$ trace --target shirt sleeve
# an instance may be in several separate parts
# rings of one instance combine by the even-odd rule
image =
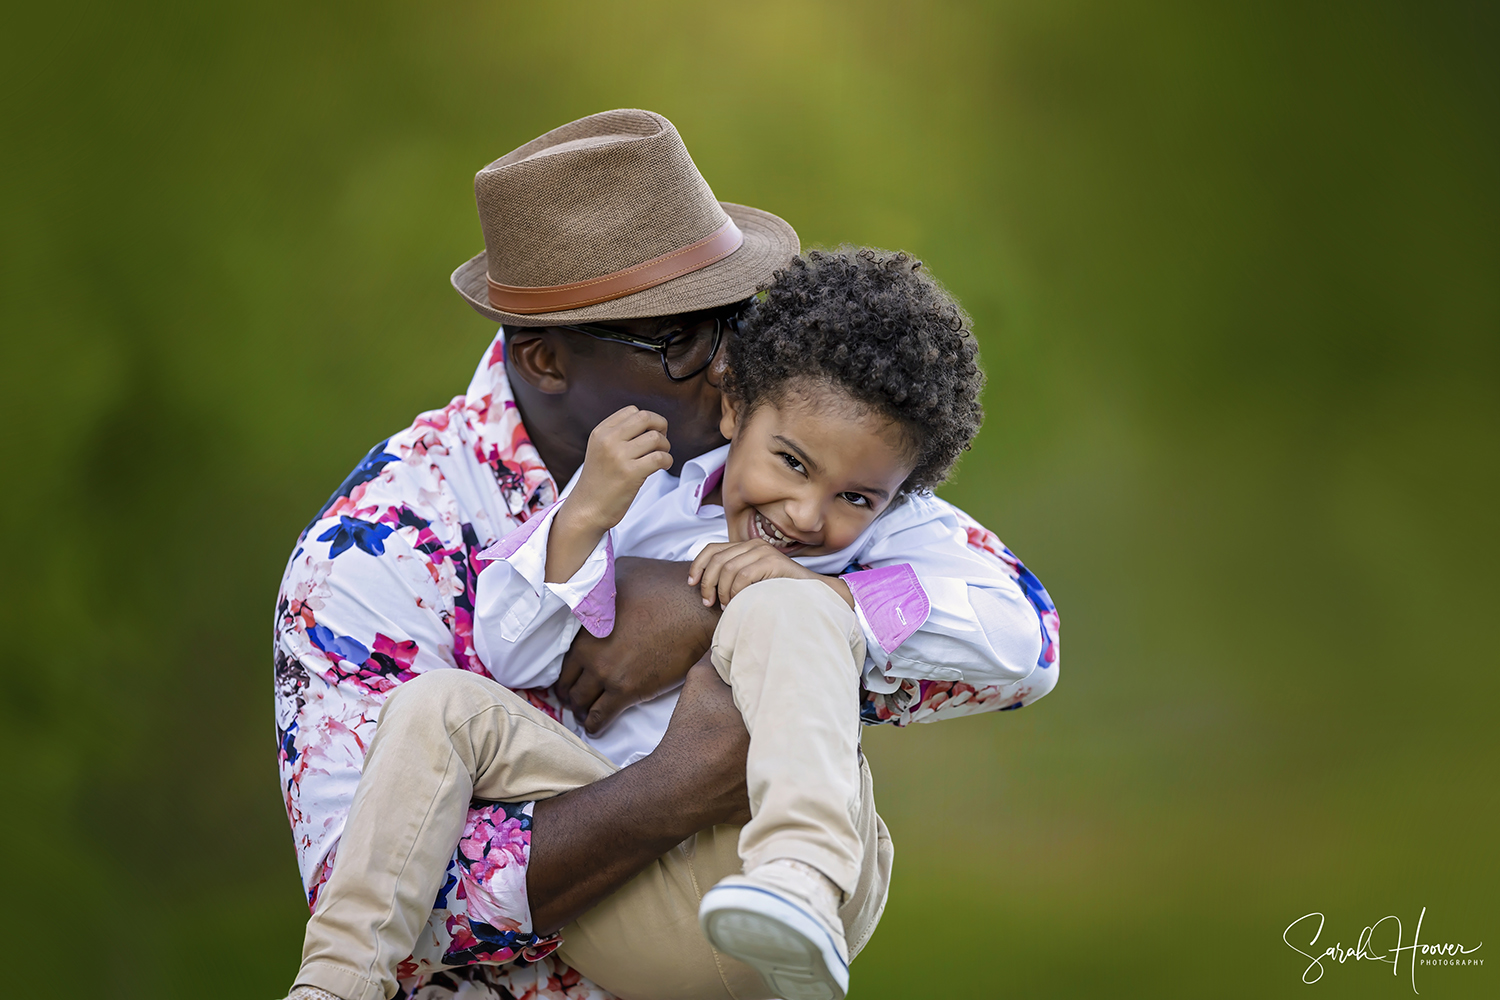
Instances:
[[[854,596],[868,651],[863,680],[867,691],[890,694],[908,679],[960,682],[976,687],[1012,685],[1027,678],[1037,668],[1043,649],[1042,622],[1004,561],[970,547],[965,528],[948,505],[933,497],[910,496],[859,554],[860,570],[843,575]]]
[[[473,631],[476,652],[495,681],[514,689],[551,686],[558,679],[563,658],[581,627],[597,637],[607,636],[613,629],[615,604],[614,549],[612,534],[607,532],[574,575],[560,584],[544,581],[550,528],[563,499],[478,555],[478,559],[490,561],[480,572],[476,592]]]

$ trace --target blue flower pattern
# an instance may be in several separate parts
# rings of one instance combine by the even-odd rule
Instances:
[[[394,529],[390,525],[362,521],[342,514],[338,523],[319,536],[317,540],[321,542],[330,542],[329,557],[335,558],[353,546],[372,556],[384,555],[384,539],[390,535]]]

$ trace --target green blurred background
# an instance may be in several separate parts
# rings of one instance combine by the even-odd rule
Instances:
[[[1333,967],[1311,988],[1281,931],[1309,910],[1327,913],[1326,946],[1391,913],[1411,928],[1424,905],[1423,938],[1497,947],[1496,498],[1500,393],[1500,37],[1495,6],[1476,3],[893,3],[312,5],[29,4],[10,13],[0,41],[0,429],[9,466],[3,588],[3,907],[13,993],[49,997],[280,997],[295,969],[304,912],[274,764],[269,648],[275,587],[296,532],[369,446],[462,390],[493,330],[449,290],[447,273],[482,246],[470,186],[479,166],[553,126],[611,106],[651,107],[674,120],[718,196],[782,214],[810,245],[855,241],[914,250],[974,313],[990,375],[985,432],[945,494],[995,528],[1051,588],[1066,627],[1061,687],[1028,711],[867,737],[899,858],[890,907],[854,978],[855,997],[1398,997],[1412,987],[1373,962]],[[1500,996],[1495,968],[1418,969],[1424,997]]]

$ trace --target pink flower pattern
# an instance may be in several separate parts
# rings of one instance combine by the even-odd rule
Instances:
[[[381,706],[394,687],[431,668],[483,671],[472,636],[475,554],[556,500],[557,488],[524,431],[505,376],[503,340],[497,335],[464,396],[420,417],[367,454],[300,537],[285,574],[278,599],[274,651],[278,753],[284,799],[311,910],[333,867],[338,843]],[[532,934],[524,880],[530,845],[530,804],[474,807],[427,927],[401,970],[404,995],[606,1000],[611,997],[551,956],[561,939]],[[556,718],[562,710],[550,691],[526,691],[524,697]]]

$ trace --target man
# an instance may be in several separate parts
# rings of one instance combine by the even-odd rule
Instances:
[[[475,180],[486,250],[455,271],[452,283],[477,311],[507,326],[487,352],[466,394],[374,448],[305,531],[290,561],[277,605],[277,711],[283,786],[310,905],[315,907],[297,983],[303,996],[369,1000],[425,985],[539,999],[609,996],[552,956],[561,928],[704,829],[749,818],[744,786],[745,732],[727,693],[710,670],[688,670],[707,649],[717,618],[685,584],[686,566],[620,560],[616,619],[607,639],[579,633],[555,690],[523,692],[531,707],[558,719],[565,704],[594,733],[624,707],[687,681],[667,736],[649,757],[589,784],[535,802],[473,805],[455,852],[431,866],[426,925],[401,929],[411,957],[361,953],[402,907],[370,894],[375,866],[369,840],[347,841],[346,824],[369,832],[373,783],[359,781],[368,757],[398,777],[406,758],[371,747],[379,718],[383,741],[394,724],[381,709],[391,694],[421,676],[452,669],[485,674],[471,639],[477,553],[552,503],[580,465],[593,426],[627,403],[665,416],[675,466],[720,444],[715,360],[738,307],[799,249],[793,229],[774,215],[715,200],[669,121],[645,111],[618,111],[587,117],[546,134],[486,167]],[[1002,707],[978,693],[913,692],[872,706],[878,720]],[[874,926],[888,881],[889,838],[858,902],[863,938]],[[416,729],[435,713],[408,710],[393,726]],[[884,831],[870,809],[870,835]]]
[[[599,114],[556,130],[487,167],[475,180],[487,249],[454,272],[453,285],[483,315],[518,328],[506,344],[497,336],[467,394],[371,451],[308,529],[290,562],[278,603],[276,665],[283,788],[311,906],[327,881],[381,705],[398,684],[430,669],[482,670],[469,639],[477,552],[552,502],[581,462],[589,433],[603,417],[629,401],[667,416],[677,464],[719,445],[717,389],[708,370],[668,378],[661,354],[560,329],[564,325],[604,323],[618,335],[659,342],[675,331],[723,325],[735,307],[799,249],[794,230],[770,214],[715,202],[669,121],[647,112]],[[454,887],[433,919],[447,946],[420,958],[420,970],[516,957],[543,959],[556,945],[555,930],[700,828],[749,818],[742,784],[746,735],[716,676],[689,683],[671,734],[656,754],[606,781],[542,802],[512,818],[510,852],[477,875],[456,856],[449,868]],[[607,640],[583,635],[570,656],[561,692],[595,731],[624,705],[674,684],[707,649],[716,617],[684,586],[685,568],[621,561],[619,619]],[[515,994],[578,995],[565,970],[543,962],[523,968],[476,967]],[[546,187],[578,178],[566,170],[535,178],[571,155],[579,170],[605,170],[646,191],[646,201],[569,186],[566,206]],[[625,235],[628,241],[596,239],[579,255],[579,223]],[[549,692],[531,692],[532,700],[556,713],[562,706]],[[472,824],[483,827],[495,810],[475,809]],[[624,274],[614,285],[601,289],[600,274]],[[556,289],[580,280],[592,283],[579,293]]]

